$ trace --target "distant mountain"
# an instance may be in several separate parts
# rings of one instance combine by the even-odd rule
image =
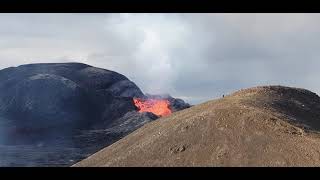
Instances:
[[[223,98],[207,102],[173,114],[169,116],[147,124],[119,141],[75,165],[75,167],[142,166],[320,166],[319,156],[320,148],[320,97],[316,94],[307,90],[303,89],[279,86],[261,86],[238,91]]]
[[[114,142],[148,122],[152,121],[159,118],[151,113],[140,114],[132,99],[134,98],[147,98],[137,85],[121,74],[112,71],[94,67],[85,64],[77,63],[45,63],[43,64],[31,64],[7,68],[0,71],[0,145],[6,145],[11,147],[18,146],[28,146],[46,147],[46,152],[58,148],[59,152],[65,148],[78,148],[80,152],[78,157],[66,156],[64,161],[58,158],[59,153],[46,165],[66,165],[85,157]],[[15,165],[16,160],[13,153],[12,158],[6,156],[6,163],[0,165]],[[32,161],[32,155],[30,155],[31,159],[19,160],[18,165],[27,165],[27,162]],[[30,166],[43,165],[41,159]],[[182,102],[184,108],[188,107],[187,103]],[[46,153],[42,153],[44,157],[38,157],[45,159]],[[41,148],[29,153],[43,150]]]

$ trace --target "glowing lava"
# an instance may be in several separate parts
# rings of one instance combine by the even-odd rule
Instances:
[[[135,106],[139,109],[139,112],[150,112],[156,115],[161,117],[170,115],[172,112],[170,108],[170,103],[168,100],[162,99],[147,99],[133,98]]]

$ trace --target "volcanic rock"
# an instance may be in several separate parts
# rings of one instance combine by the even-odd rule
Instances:
[[[63,63],[61,64],[37,64],[25,65],[14,68],[10,68],[0,71],[0,116],[11,120],[16,130],[12,132],[27,138],[23,132],[27,132],[30,135],[37,135],[40,139],[49,134],[55,133],[56,129],[60,133],[69,133],[74,129],[87,129],[98,123],[112,123],[112,121],[123,116],[126,112],[136,110],[130,97],[139,97],[144,95],[140,89],[132,82],[122,75],[115,72],[101,69],[78,63]],[[10,143],[11,139],[6,142]]]
[[[160,117],[150,113],[139,113],[132,99],[146,97],[134,83],[124,76],[115,72],[79,63],[45,63],[43,64],[31,64],[7,68],[0,71],[0,153],[1,157],[0,166],[68,166],[90,155],[120,139],[145,124]]]

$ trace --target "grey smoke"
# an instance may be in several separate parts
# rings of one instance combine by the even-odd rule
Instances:
[[[0,68],[38,62],[64,62],[77,61],[116,71],[127,76],[139,86],[144,92],[153,94],[162,93],[168,93],[173,96],[182,98],[194,104],[218,97],[238,89],[252,86],[268,84],[277,84],[301,87],[320,93],[320,83],[318,67],[320,67],[320,18],[319,14],[0,14]]]

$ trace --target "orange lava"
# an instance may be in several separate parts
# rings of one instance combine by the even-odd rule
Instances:
[[[147,99],[133,98],[135,106],[139,108],[139,112],[151,112],[156,115],[162,117],[170,115],[172,112],[170,108],[170,103],[168,100],[160,99]]]

